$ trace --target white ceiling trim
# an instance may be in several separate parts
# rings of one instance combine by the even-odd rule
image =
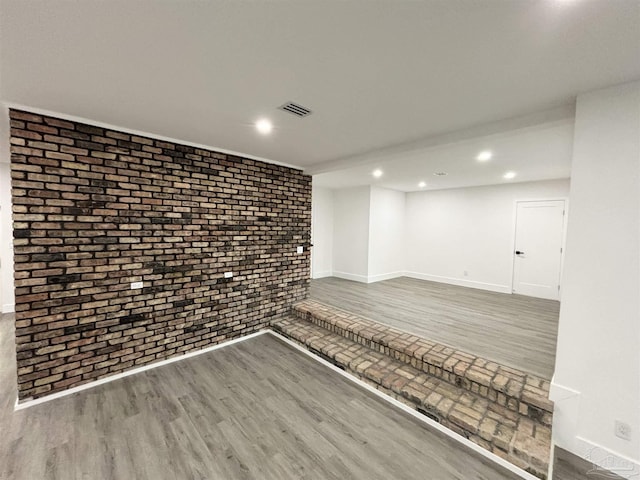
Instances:
[[[82,117],[62,113],[11,102],[2,102],[2,115],[8,119],[8,109],[22,110],[26,112],[53,117],[74,122],[89,124],[95,126],[116,131],[167,142],[179,144],[196,148],[235,156],[277,165],[299,170],[303,170],[303,167],[245,153],[212,146],[197,143],[174,138],[129,128],[119,126]]]
[[[371,185],[405,192],[434,190],[538,181],[569,178],[573,144],[574,116],[518,128],[522,123],[510,123],[511,129],[437,145],[387,154],[374,154],[364,159],[364,163],[313,175],[314,185],[334,189]],[[476,157],[483,150],[493,151],[493,158],[487,162],[479,162]],[[517,179],[504,179],[506,171],[516,171]],[[373,177],[373,168],[385,172],[379,177]],[[448,172],[446,176],[433,176],[437,172]],[[427,183],[421,186],[418,181]]]
[[[381,160],[386,160],[407,153],[422,151],[488,136],[507,133],[513,131],[526,129],[544,124],[548,125],[557,122],[562,123],[575,118],[575,103],[531,114],[501,120],[484,124],[461,130],[428,137],[371,151],[356,155],[321,163],[305,168],[305,173],[312,175],[336,171],[358,166],[373,164]]]

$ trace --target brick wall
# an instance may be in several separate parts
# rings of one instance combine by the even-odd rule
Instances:
[[[16,296],[16,335],[19,399],[35,398],[142,365],[198,349],[259,330],[269,319],[288,310],[292,303],[307,296],[310,254],[296,254],[296,245],[309,245],[311,197],[310,178],[298,170],[55,118],[13,110],[10,114]],[[144,289],[131,290],[130,283],[144,281]],[[223,279],[226,270],[235,273],[232,279]]]

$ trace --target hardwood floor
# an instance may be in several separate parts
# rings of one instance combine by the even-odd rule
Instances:
[[[598,479],[623,480],[623,477],[617,475],[613,472],[598,468],[592,463],[580,458],[565,450],[555,446],[554,480],[579,480]]]
[[[310,298],[335,306],[368,318],[451,346],[537,375],[550,380],[554,369],[559,310],[560,302],[516,295],[510,295],[402,277],[390,280],[367,284],[330,277],[311,281]]]
[[[497,480],[519,478],[388,404],[272,336],[263,335],[244,342],[99,386],[73,395],[15,412],[12,411],[15,380],[11,324],[3,320],[0,324],[1,366],[0,478],[16,480],[65,479],[293,479],[475,479]]]
[[[0,314],[0,440],[12,413],[17,394],[16,365],[14,331],[14,316],[7,314]],[[0,463],[2,460],[3,454],[3,450],[0,448]]]

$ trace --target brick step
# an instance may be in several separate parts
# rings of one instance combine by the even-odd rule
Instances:
[[[293,312],[296,316],[339,335],[410,365],[432,376],[443,380],[529,418],[536,423],[552,426],[553,404],[549,397],[550,382],[542,378],[453,348],[353,314],[335,307],[312,300],[305,300],[294,305]]]
[[[539,477],[544,479],[548,468],[551,436],[550,428],[487,399],[435,377],[408,364],[302,319],[291,315],[273,321],[271,326],[274,330],[385,393],[401,401],[475,443]]]

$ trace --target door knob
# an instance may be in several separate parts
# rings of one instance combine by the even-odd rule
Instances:
[[[516,250],[515,253],[517,255],[522,255],[526,252]]]

